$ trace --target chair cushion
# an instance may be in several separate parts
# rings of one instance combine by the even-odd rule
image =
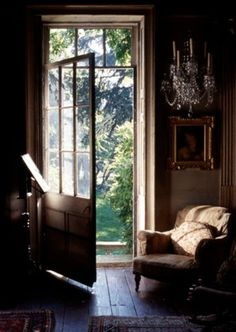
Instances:
[[[202,239],[207,239],[214,238],[216,232],[216,228],[207,224],[200,222],[187,222],[187,221],[183,223],[172,232],[171,237],[173,248],[175,254],[186,255],[194,255],[197,247],[199,243]]]
[[[150,255],[140,256],[134,258],[133,263],[133,272],[138,273],[142,275],[147,277],[156,279],[161,281],[184,282],[190,279],[194,280],[193,276],[196,277],[197,266],[193,256],[188,256],[184,255],[168,254],[154,254]]]
[[[229,213],[225,213],[227,212],[227,208],[219,206],[203,205],[190,205],[183,208],[184,209],[178,211],[176,218],[175,227],[177,227],[181,224],[186,221],[193,221],[207,223],[217,228],[219,232],[225,231],[225,225],[227,225],[229,217]]]

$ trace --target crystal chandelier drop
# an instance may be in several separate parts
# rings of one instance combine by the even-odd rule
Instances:
[[[193,106],[205,101],[205,107],[206,107],[213,102],[214,94],[216,89],[215,86],[215,80],[212,71],[212,56],[210,52],[207,52],[207,45],[205,41],[204,46],[204,62],[201,67],[198,63],[196,57],[193,51],[193,41],[191,37],[189,40],[184,43],[184,49],[181,55],[179,50],[176,51],[176,44],[173,40],[173,61],[170,65],[169,72],[169,78],[165,73],[161,86],[161,91],[164,93],[166,102],[173,108],[179,110],[188,107],[188,117],[193,117]]]

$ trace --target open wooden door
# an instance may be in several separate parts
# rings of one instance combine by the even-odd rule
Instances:
[[[44,134],[44,174],[51,190],[43,196],[42,208],[42,265],[44,269],[51,270],[90,286],[96,281],[96,228],[95,205],[95,136],[94,132],[95,126],[94,103],[94,53],[87,54],[45,65],[45,85],[43,130]]]

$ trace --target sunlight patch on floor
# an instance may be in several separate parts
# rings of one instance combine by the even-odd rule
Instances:
[[[121,266],[119,267],[126,266],[131,266],[132,264],[132,255],[129,254],[125,255],[114,255],[110,254],[112,255],[97,255],[96,258],[97,263],[97,267],[110,267]]]

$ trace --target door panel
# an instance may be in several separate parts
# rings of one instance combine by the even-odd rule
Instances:
[[[57,204],[54,205],[52,199],[53,194],[47,194],[45,201],[44,239],[44,258],[45,268],[52,270],[84,283],[91,285],[94,281],[91,266],[95,265],[94,252],[94,240],[92,234],[90,208],[85,207],[83,212],[79,212],[79,208],[77,207],[70,211],[66,208],[65,203],[68,199],[62,198],[62,202],[63,210],[58,210]],[[55,199],[60,203],[60,199]],[[68,208],[72,207],[68,204]]]
[[[51,270],[90,286],[96,281],[96,228],[95,205],[95,179],[94,124],[95,120],[94,111],[94,54],[88,54],[48,65],[46,69],[45,94],[45,163],[44,167],[51,190],[44,196],[42,225],[43,231],[42,260],[44,269]]]

